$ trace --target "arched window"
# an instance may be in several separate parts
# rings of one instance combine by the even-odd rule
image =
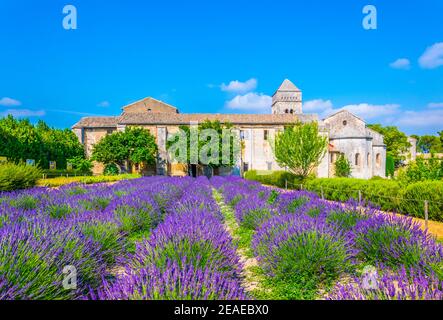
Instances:
[[[290,112],[292,114],[295,112],[291,109]]]
[[[377,168],[380,168],[381,166],[381,155],[382,154],[378,153],[376,155],[376,164]]]
[[[361,154],[357,153],[355,155],[355,166],[360,166],[360,155]]]
[[[371,156],[369,152],[367,155],[367,165],[370,166],[371,164]]]
[[[288,113],[288,109],[285,109],[285,113]]]

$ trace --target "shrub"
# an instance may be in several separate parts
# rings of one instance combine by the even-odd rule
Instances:
[[[75,227],[61,223],[51,223],[47,220],[38,220],[28,223],[23,223],[1,227],[0,232],[0,263],[1,277],[13,288],[21,289],[13,299],[41,299],[45,300],[70,299],[77,297],[85,292],[89,286],[96,286],[105,272],[99,245],[91,239],[82,235]],[[62,282],[67,276],[62,272],[66,266],[74,266],[77,270],[77,290],[69,290],[64,288]]]
[[[265,185],[269,185],[276,186],[281,188],[285,188],[287,180],[288,189],[289,188],[299,187],[303,180],[303,178],[292,173],[284,171],[262,171],[250,170],[245,173],[244,177],[248,180],[252,180],[257,181]]]
[[[229,234],[224,230],[220,221],[211,214],[200,211],[196,211],[191,213],[184,213],[179,215],[173,214],[166,217],[165,221],[160,224],[152,233],[148,241],[138,244],[132,264],[137,269],[145,267],[149,265],[153,265],[159,268],[165,268],[168,259],[178,263],[182,268],[183,264],[191,265],[198,270],[211,269],[216,272],[222,273],[229,277],[235,278],[240,274],[239,260]]]
[[[443,262],[443,247],[435,242],[431,236],[421,229],[419,224],[415,222],[410,218],[379,214],[375,214],[366,220],[359,222],[354,231],[354,235],[355,246],[358,251],[357,258],[373,264],[381,263],[392,268],[398,268],[402,266],[408,267],[415,267],[431,269],[435,265]]]
[[[368,219],[369,217],[355,210],[335,210],[337,211],[332,211],[327,215],[326,220],[329,223],[334,224],[343,229],[347,230],[351,229],[356,226],[359,221]]]
[[[115,263],[116,257],[120,255],[123,251],[124,247],[123,248],[122,237],[119,232],[120,227],[116,224],[111,222],[107,222],[91,221],[93,222],[83,223],[82,226],[82,230],[85,235],[92,237],[92,239],[101,245],[102,252],[104,261],[109,265]]]
[[[119,170],[116,164],[112,163],[108,164],[106,164],[106,166],[104,168],[103,174],[106,176],[118,175],[119,174]]]
[[[38,179],[41,178],[42,174],[41,170],[35,166],[31,166],[23,164],[5,163],[7,164],[0,164],[0,191],[9,191],[28,188],[35,186]]]
[[[350,269],[350,243],[334,228],[329,226],[321,219],[315,219],[302,215],[285,215],[274,217],[264,222],[254,236],[252,245],[254,252],[258,257],[259,262],[269,275],[292,284],[297,288],[306,286],[310,287],[309,294],[321,283],[329,285],[344,272]]]
[[[413,269],[407,269],[401,266],[401,269],[395,272],[384,270],[380,276],[378,272],[374,275],[375,287],[368,287],[366,276],[354,279],[353,283],[345,284],[338,284],[326,298],[330,300],[439,300],[443,300],[443,284],[438,278],[433,275],[427,275],[419,270]]]
[[[334,165],[335,169],[335,175],[338,177],[349,177],[351,174],[351,166],[347,158],[342,154],[341,154],[337,160]]]
[[[221,274],[208,270],[195,268],[191,265],[180,266],[177,262],[173,262],[167,261],[165,270],[153,267],[147,267],[135,272],[130,270],[113,284],[109,284],[106,280],[98,295],[92,294],[92,298],[103,300],[113,299],[124,300],[219,300],[223,299],[234,300],[241,300],[248,299],[239,281],[226,278]]]
[[[386,158],[386,176],[389,177],[393,177],[395,172],[395,159],[391,155],[387,155]]]
[[[140,178],[140,174],[119,174],[121,175],[107,176],[88,176],[66,177],[62,177],[47,179],[40,179],[37,184],[40,186],[53,187],[57,187],[68,184],[74,183],[91,184],[109,182],[113,182],[123,180]]]
[[[400,212],[407,213],[415,217],[424,218],[424,200],[428,200],[428,209],[429,219],[437,221],[443,221],[443,181],[425,181],[411,184],[404,188],[401,196],[403,199],[399,205]]]

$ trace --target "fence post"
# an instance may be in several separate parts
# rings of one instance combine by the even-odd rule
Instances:
[[[285,180],[285,188],[287,191],[288,187],[288,182],[286,178]]]
[[[323,201],[324,199],[324,195],[323,188],[321,185],[321,197]]]
[[[300,184],[300,191],[304,190],[303,189],[303,184]]]
[[[362,197],[361,190],[358,190],[359,206],[361,206],[362,201]]]
[[[424,206],[425,222],[425,228],[428,229],[428,200],[425,200],[424,202]]]

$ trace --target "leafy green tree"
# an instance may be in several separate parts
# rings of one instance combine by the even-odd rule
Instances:
[[[443,160],[435,157],[433,157],[426,159],[419,157],[413,162],[409,163],[407,167],[401,169],[398,176],[399,181],[403,182],[407,184],[422,181],[435,180],[439,180],[443,179]]]
[[[384,142],[386,145],[387,156],[388,155],[392,156],[394,160],[395,166],[399,166],[405,158],[405,155],[408,151],[411,146],[409,142],[406,134],[400,131],[397,127],[393,126],[388,126],[384,127],[380,124],[371,124],[373,125],[368,125],[368,127],[384,136]]]
[[[395,172],[395,162],[394,158],[391,155],[387,155],[386,158],[386,176],[391,177],[393,177]]]
[[[104,163],[106,165],[114,163],[121,167],[131,163],[138,164],[142,163],[151,164],[155,163],[158,148],[154,137],[148,130],[141,128],[134,128],[126,127],[125,131],[118,131],[106,136],[94,145],[91,160],[93,160]]]
[[[83,173],[90,173],[93,166],[92,161],[79,156],[77,156],[67,160],[67,162],[71,163],[73,167],[73,169],[79,171]]]
[[[443,152],[443,145],[441,140],[439,136],[430,135],[426,135],[420,136],[414,135],[413,137],[418,140],[417,141],[417,148],[419,152],[424,153],[439,153]]]
[[[40,121],[34,126],[28,119],[16,119],[10,115],[0,120],[0,131],[2,138],[2,142],[0,145],[0,156],[5,156],[11,161],[16,163],[30,159],[34,159],[42,168],[48,168],[49,161],[57,161],[57,168],[66,168],[66,158],[77,157],[84,157],[84,151],[83,147],[73,132],[68,129],[58,129],[52,128],[42,121]]]
[[[215,168],[223,166],[232,166],[235,164],[238,152],[236,145],[235,137],[230,130],[233,128],[232,124],[206,120],[195,127],[184,125],[179,127],[180,131],[170,137],[167,142],[167,148],[170,152],[171,158],[181,163],[190,164],[195,160],[199,164],[203,164]],[[216,133],[215,141],[211,141],[211,137],[205,135],[205,129],[213,129]],[[201,154],[206,156],[208,163],[202,163]],[[182,149],[176,148],[180,141],[184,144]],[[207,148],[209,143],[213,144],[215,151]],[[198,159],[192,159],[191,149],[194,155],[198,155]],[[223,155],[223,150],[229,150],[229,154]],[[199,138],[191,138],[192,134],[195,137]],[[210,155],[212,151],[214,156]]]
[[[349,177],[351,174],[351,166],[347,158],[346,158],[342,153],[337,160],[334,165],[335,167],[335,175],[338,177]]]
[[[321,160],[326,153],[328,141],[327,137],[323,136],[319,134],[318,125],[316,122],[306,123],[305,124],[298,122],[291,126],[286,127],[283,132],[277,134],[275,138],[275,142],[273,147],[274,151],[274,155],[277,162],[281,167],[287,167],[291,172],[304,178],[310,174],[314,168],[318,166]]]

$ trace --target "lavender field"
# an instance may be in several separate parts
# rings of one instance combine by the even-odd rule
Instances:
[[[374,208],[360,208],[354,203],[339,204],[323,201],[312,193],[274,189],[236,177],[192,178],[149,177],[109,184],[63,186],[57,189],[39,188],[0,194],[0,299],[98,299],[103,300],[126,299],[325,299],[443,299],[443,246],[408,218],[382,215]]]

